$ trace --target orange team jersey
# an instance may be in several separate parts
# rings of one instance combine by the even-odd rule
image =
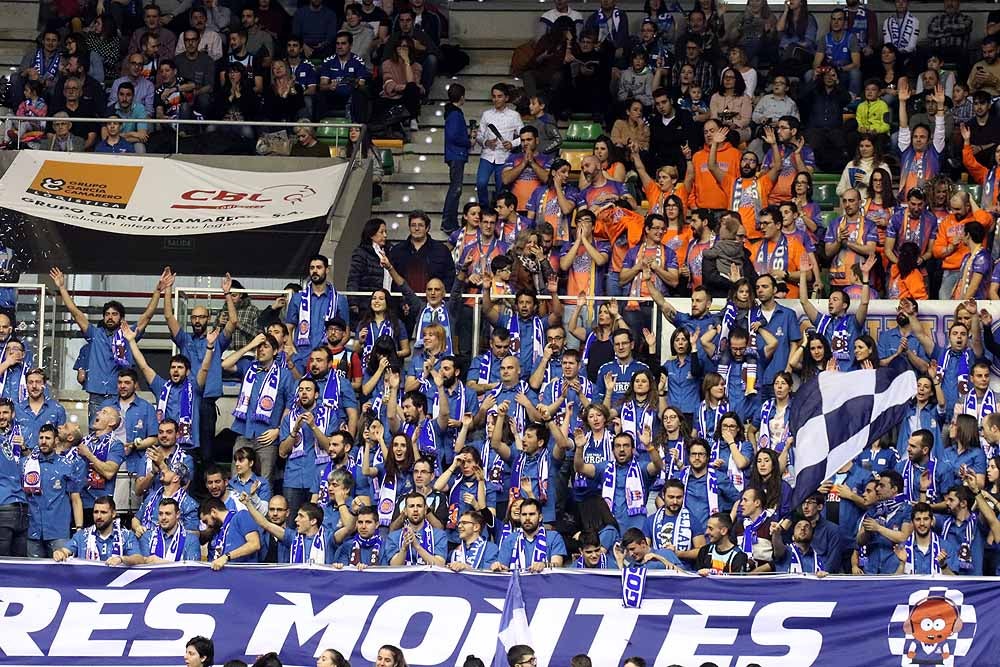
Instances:
[[[713,234],[707,242],[697,242],[692,238],[688,245],[685,255],[684,263],[688,266],[691,284],[692,289],[703,285],[703,276],[702,272],[703,262],[703,251],[715,244],[716,237]]]
[[[617,181],[607,180],[603,186],[588,186],[580,191],[576,201],[577,206],[584,206],[591,210],[595,201],[605,197],[610,193],[615,198],[619,198],[628,192],[623,184]]]
[[[677,258],[678,266],[682,265],[686,259],[687,249],[692,237],[692,229],[685,225],[681,231],[668,227],[660,242],[673,250]]]
[[[469,268],[469,278],[473,275],[484,275],[490,272],[490,265],[493,258],[505,254],[509,247],[500,239],[495,237],[488,243],[482,243],[478,235],[476,240],[465,247],[457,266],[464,266],[467,262],[471,262]],[[465,289],[470,293],[479,293],[480,287],[470,284]],[[465,300],[465,305],[474,306],[476,301],[473,297]]]
[[[508,186],[510,191],[514,194],[518,201],[516,208],[520,211],[527,211],[529,200],[535,189],[542,184],[534,170],[530,166],[526,166],[514,182]],[[505,162],[504,169],[515,168],[525,160],[523,153],[512,153]],[[538,154],[535,161],[547,170],[552,162],[552,157],[545,154]]]
[[[685,214],[683,207],[687,206],[689,194],[686,189],[683,183],[677,183],[670,192],[666,192],[662,191],[655,180],[650,180],[643,189],[648,206],[648,214],[654,214],[665,215],[664,210],[664,206],[666,199],[672,195],[676,195],[681,199],[682,205],[681,216]]]
[[[594,232],[595,238],[605,238],[611,243],[610,271],[614,273],[620,272],[622,267],[624,258],[630,247],[640,242],[644,231],[644,216],[621,207],[611,207],[602,211],[598,216]]]
[[[942,260],[942,270],[958,270],[969,251],[962,241],[964,234],[964,226],[966,222],[973,221],[979,222],[982,226],[988,230],[992,227],[993,219],[991,214],[982,210],[977,210],[972,212],[970,217],[957,220],[954,214],[949,215],[939,224],[938,231],[933,248],[933,256]],[[949,255],[945,255],[946,247],[953,243],[957,243],[957,248]]]
[[[786,235],[782,233],[777,241],[769,241],[762,238],[754,247],[751,253],[755,270],[760,275],[776,270],[787,272],[798,271],[801,264],[801,258],[807,253],[798,238]],[[798,298],[799,294],[798,282],[786,279],[786,284],[788,288],[788,298],[793,299]]]
[[[875,225],[878,237],[876,247],[879,254],[884,255],[885,240],[890,218],[893,214],[893,210],[876,203],[872,200],[867,200],[862,208],[862,214]]]
[[[581,293],[585,293],[591,296],[595,296],[600,288],[598,276],[604,275],[585,248],[581,245],[578,250],[569,269],[566,273],[566,293],[572,297],[562,297],[563,305],[577,305],[577,296]],[[594,239],[593,246],[601,253],[610,254],[610,245],[608,241],[601,239]],[[568,254],[573,245],[567,243],[560,255]]]
[[[980,207],[986,210],[992,210],[997,204],[1000,189],[1000,168],[986,169],[975,158],[970,145],[964,145],[962,154],[963,163],[972,179],[983,187],[980,203]]]
[[[877,242],[877,235],[874,224],[859,214],[858,220],[853,222],[847,221],[843,216],[834,221],[827,230],[825,242],[836,242],[839,236],[839,231],[842,226],[848,230],[848,241],[862,245],[872,242]],[[857,284],[853,271],[853,267],[861,262],[860,256],[845,244],[831,260],[830,273],[830,281],[832,285],[841,286],[847,286]]]
[[[772,181],[766,173],[758,177],[749,179],[739,178],[735,180],[730,210],[738,211],[746,233],[746,241],[748,249],[751,243],[759,240],[764,236],[757,226],[757,216],[761,209],[765,207],[772,188]]]
[[[719,184],[708,168],[710,149],[706,147],[698,151],[693,157],[694,179],[692,192],[689,198],[689,206],[693,208],[728,209],[731,203],[735,180],[738,176],[741,154],[739,150],[726,143],[723,149],[717,151],[717,163],[724,176],[723,183]]]
[[[901,276],[897,264],[893,263],[890,269],[890,276],[887,293],[887,299],[894,299],[911,298],[915,300],[928,300],[928,295],[926,281],[922,272],[916,269],[910,272],[905,278]]]

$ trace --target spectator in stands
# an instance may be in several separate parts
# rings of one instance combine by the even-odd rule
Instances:
[[[108,117],[115,120],[102,125],[102,139],[98,142],[94,148],[95,152],[108,153],[136,153],[135,147],[121,135],[122,126],[119,115],[112,114]]]
[[[598,48],[608,51],[620,66],[624,65],[623,59],[629,44],[629,27],[627,13],[617,7],[617,0],[601,0],[601,6],[587,18],[584,24],[583,32],[594,32],[597,36],[596,44]]]
[[[101,115],[101,111],[82,100],[83,79],[68,77],[63,85],[63,98],[61,102],[54,103],[50,112],[54,115],[63,112],[70,118],[79,117],[96,117]],[[72,133],[84,140],[84,150],[89,150],[96,144],[97,132],[91,123],[77,122],[72,126]],[[103,102],[103,93],[101,98]]]
[[[580,36],[578,46],[569,64],[572,83],[570,110],[592,114],[595,119],[603,118],[608,103],[612,61],[611,57],[597,48],[598,36],[596,31],[585,30]]]
[[[192,115],[191,103],[187,101],[187,95],[194,91],[194,84],[178,76],[176,66],[173,60],[167,59],[160,62],[158,70],[158,78],[161,82],[155,92],[156,118],[185,119],[190,119]]]
[[[944,13],[935,14],[928,23],[927,37],[935,53],[940,55],[946,61],[957,63],[959,71],[965,71],[968,66],[968,45],[973,26],[973,19],[960,11],[960,0],[945,0],[943,3]]]
[[[878,79],[870,79],[864,85],[864,100],[858,106],[855,112],[855,117],[859,132],[865,135],[869,135],[869,140],[878,140],[879,144],[885,145],[891,128],[890,122],[891,118],[891,113],[885,100],[880,97],[881,87]]]
[[[340,109],[345,109],[349,119],[358,122],[365,122],[369,114],[369,85],[373,76],[364,61],[352,52],[352,36],[346,32],[338,32],[335,37],[335,53],[324,60],[319,72],[319,93],[317,97],[317,113],[319,117],[325,117]]]
[[[148,4],[143,9],[143,26],[136,29],[132,34],[129,43],[128,54],[143,52],[140,42],[144,34],[151,33],[157,40],[156,56],[163,59],[172,58],[177,51],[177,40],[175,35],[162,25],[160,8],[154,4]]]
[[[295,337],[294,343],[296,347],[295,361],[297,369],[304,370],[306,361],[311,351],[326,342],[325,329],[326,322],[336,316],[346,321],[349,317],[348,299],[337,292],[329,282],[329,261],[324,255],[313,255],[308,263],[309,284],[304,290],[293,295],[289,301],[285,322],[289,335]],[[308,303],[303,304],[302,299],[308,299]]]
[[[992,97],[983,89],[972,94],[972,104],[973,114],[967,125],[970,135],[970,142],[977,161],[984,166],[993,166],[989,159],[989,151],[982,148],[987,148],[992,144],[1000,145],[1000,123],[998,123],[992,110]]]
[[[303,46],[300,38],[293,36],[287,39],[285,43],[286,60],[293,76],[302,89],[304,97],[304,115],[313,118],[314,100],[318,85],[319,78],[315,68],[311,62],[303,58],[302,50]]]
[[[81,481],[72,463],[55,451],[57,433],[55,425],[45,423],[38,431],[37,450],[23,457],[21,464],[21,479],[25,481],[24,485],[28,508],[27,555],[34,558],[51,558],[56,550],[64,547],[70,536],[70,520],[77,529],[83,528],[83,513],[80,495]],[[39,473],[38,482],[30,482],[28,474],[33,470]],[[0,544],[0,551],[9,555],[18,555],[9,549],[5,550]]]
[[[882,40],[884,44],[892,44],[905,59],[914,54],[916,49],[920,33],[920,20],[909,11],[909,0],[895,0],[895,14],[887,17],[883,23],[882,32]]]
[[[457,83],[453,83],[448,88],[448,103],[444,110],[445,126],[445,144],[444,159],[449,168],[449,187],[445,198],[442,217],[441,229],[447,236],[458,230],[458,205],[461,198],[465,166],[468,161],[472,140],[473,131],[466,123],[466,119],[462,108],[465,104],[465,87]]]
[[[151,115],[155,107],[154,102],[154,86],[151,80],[141,74],[144,63],[142,54],[130,54],[127,58],[125,65],[125,71],[124,75],[114,80],[110,89],[107,100],[107,106],[112,107],[119,102],[118,89],[121,84],[127,82],[131,84],[133,89],[132,98],[136,104],[142,108],[147,118]]]
[[[363,21],[361,5],[357,3],[351,3],[345,6],[345,20],[340,30],[351,33],[353,40],[353,51],[367,62],[371,62],[373,48],[375,41],[375,34],[370,24]]]
[[[219,3],[219,0],[204,0],[204,7],[206,15],[206,28],[213,30],[221,35],[229,32],[232,25],[232,13],[229,8]],[[283,9],[282,13],[288,18]]]
[[[848,31],[856,38],[858,45],[862,52],[863,61],[870,59],[874,52],[874,48],[877,42],[878,28],[876,13],[869,7],[862,4],[861,0],[847,0],[845,9],[846,13],[846,23]]]
[[[788,0],[785,4],[784,9],[776,24],[776,29],[780,36],[779,49],[781,70],[788,75],[798,75],[805,71],[812,62],[817,49],[818,24],[814,16],[809,12],[807,0]]]
[[[520,146],[520,134],[523,124],[520,116],[514,108],[508,106],[508,93],[505,84],[495,84],[491,90],[492,108],[483,112],[475,139],[475,143],[483,146],[476,178],[476,186],[479,203],[485,206],[490,203],[488,188],[490,180],[494,181],[496,195],[503,190],[502,171],[515,146]]]
[[[64,57],[65,68],[56,84],[57,92],[54,96],[52,102],[53,106],[59,108],[64,106],[65,98],[63,90],[66,81],[72,78],[80,81],[82,86],[79,98],[81,104],[99,115],[105,105],[105,92],[103,86],[103,81],[99,81],[87,74],[89,53]]]
[[[1000,62],[997,57],[1000,53],[1000,37],[994,34],[986,37],[982,42],[981,49],[983,58],[974,64],[968,78],[968,82],[971,92],[982,90],[988,93],[992,98],[1000,94]]]
[[[255,522],[246,510],[233,511],[229,509],[223,501],[217,498],[209,498],[201,504],[199,512],[201,520],[207,527],[207,534],[210,540],[208,550],[208,559],[213,570],[219,570],[231,562],[254,562],[260,550],[261,540]]]
[[[247,5],[241,11],[241,28],[246,31],[247,35],[246,49],[264,63],[267,64],[276,52],[273,37],[269,32],[260,27],[256,8]]]
[[[454,283],[454,264],[444,243],[431,237],[429,233],[430,220],[426,214],[421,211],[413,211],[409,217],[409,235],[405,240],[395,244],[389,252],[389,258],[392,265],[404,278],[407,285],[416,292],[424,292],[429,280],[437,278],[447,285]],[[413,320],[412,313],[408,320]]]
[[[684,39],[684,50],[683,55],[678,54],[678,59],[671,71],[671,85],[675,90],[681,87],[681,71],[684,65],[689,65],[694,71],[694,81],[700,85],[703,94],[706,98],[714,92],[716,85],[715,69],[713,63],[703,52],[703,41],[696,36],[690,35]],[[654,86],[658,83],[654,80]]]
[[[829,14],[830,26],[821,44],[822,48],[817,51],[814,57],[811,70],[806,71],[805,78],[808,83],[819,77],[824,67],[831,68],[836,72],[841,85],[855,96],[861,95],[861,53],[855,37],[848,29],[846,11],[837,7]]]
[[[83,152],[85,148],[85,139],[72,132],[73,126],[66,111],[61,111],[51,114],[57,118],[63,118],[67,120],[56,120],[49,123],[53,131],[48,132],[45,139],[27,144],[26,148],[66,152]]]
[[[402,104],[410,118],[409,127],[413,132],[419,129],[418,121],[421,99],[427,94],[421,83],[422,66],[415,61],[415,48],[413,39],[404,35],[394,42],[394,49],[382,62],[382,79],[383,83],[379,98],[380,116],[395,105]]]
[[[331,157],[330,150],[328,147],[318,142],[315,136],[315,128],[303,125],[295,127],[294,132],[296,140],[291,149],[291,155],[298,157],[314,157],[327,158]],[[309,118],[300,118],[298,122],[303,123],[311,122]]]
[[[840,86],[837,73],[831,68],[825,68],[820,74],[820,78],[808,87],[800,99],[804,122],[805,138],[811,146],[819,167],[825,172],[836,172],[847,160],[847,143],[844,130],[843,109],[851,100],[850,93]]]
[[[245,70],[245,74],[252,82],[252,89],[255,94],[260,94],[263,90],[264,59],[249,51],[246,31],[241,27],[229,33],[229,51],[224,62],[219,68],[218,83],[220,87],[225,85],[228,72],[226,65],[236,63],[240,64]]]
[[[276,59],[271,61],[270,72],[270,83],[266,86],[263,97],[263,105],[262,114],[263,118],[273,121],[294,122],[305,112],[305,104],[304,93],[300,84],[292,77],[288,64],[284,61]],[[381,168],[380,160],[377,167]]]
[[[204,51],[198,49],[199,37],[197,30],[189,28],[182,34],[183,44],[183,49],[176,59],[177,70],[180,77],[194,84],[194,88],[191,93],[193,100],[194,109],[204,116],[208,116],[212,105],[211,99],[215,86],[215,80],[216,62]],[[135,56],[129,56],[130,64]]]
[[[913,187],[923,187],[926,182],[941,172],[941,154],[945,148],[945,106],[944,91],[939,85],[933,96],[936,106],[933,135],[928,127],[922,124],[910,131],[907,104],[912,92],[905,78],[900,81],[899,90],[899,113],[900,127],[898,137],[898,147],[901,154],[900,181],[900,198]]]
[[[399,11],[396,24],[392,35],[383,48],[383,54],[394,52],[396,42],[403,37],[410,37],[413,41],[414,52],[413,59],[421,64],[421,85],[425,91],[430,91],[438,71],[440,58],[440,47],[423,28],[416,24],[413,11],[404,8]]]
[[[53,551],[53,561],[61,562],[74,557],[91,561],[100,561],[112,566],[121,565],[137,565],[143,563],[145,559],[141,554],[138,542],[132,531],[120,528],[115,515],[116,506],[112,496],[102,494],[94,503],[94,524],[85,530],[78,530],[66,545]]]
[[[331,9],[324,6],[323,0],[309,0],[309,4],[300,6],[293,16],[292,23],[292,34],[301,38],[303,52],[306,58],[324,58],[332,53],[339,23],[335,12]]]
[[[782,202],[793,198],[792,186],[797,174],[802,172],[813,173],[816,163],[814,151],[807,143],[801,132],[799,119],[793,116],[784,116],[779,118],[776,126],[779,152],[781,156],[781,168],[768,199],[768,205],[778,205]],[[769,171],[774,160],[773,152],[769,151],[764,157],[761,164],[761,170]]]
[[[883,44],[880,51],[879,66],[876,70],[876,78],[880,81],[882,98],[891,110],[895,111],[898,106],[898,88],[902,79],[905,78],[902,60],[896,47],[891,44]]]
[[[118,25],[112,17],[99,15],[95,17],[90,27],[82,34],[83,46],[89,51],[91,60],[91,71],[96,73],[95,78],[102,82],[117,71],[120,65],[122,57],[121,51],[122,41],[118,29]]]
[[[158,85],[158,65],[161,58],[157,52],[159,48],[159,41],[157,37],[151,33],[144,33],[140,41],[140,48],[139,55],[142,57],[143,63],[140,69],[141,75],[149,80],[154,86]]]
[[[917,92],[920,93],[925,91],[932,92],[939,80],[945,91],[946,97],[951,98],[956,80],[954,72],[949,71],[943,68],[945,63],[941,56],[936,53],[933,53],[927,57],[927,62],[926,71],[917,79]],[[936,75],[936,79],[927,86],[927,77],[931,74]]]
[[[650,128],[644,117],[643,110],[643,103],[634,99],[625,100],[625,116],[616,120],[611,130],[611,140],[619,150],[627,150],[631,153],[639,151],[648,151],[650,142]]]
[[[750,0],[736,22],[733,23],[727,40],[743,51],[749,64],[756,65],[760,62],[770,62],[774,60],[773,55],[768,53],[771,48],[776,49],[778,38],[776,31],[777,18],[771,11],[766,0]]]
[[[569,0],[554,0],[554,7],[543,14],[539,19],[535,29],[535,41],[539,40],[556,26],[556,22],[561,18],[569,18],[572,24],[575,35],[581,32],[584,22],[583,16],[578,12],[569,6]]]
[[[62,56],[60,49],[60,38],[58,32],[51,30],[44,30],[38,41],[38,46],[23,56],[17,72],[18,76],[13,78],[11,83],[14,87],[15,101],[19,102],[23,87],[23,81],[28,80],[38,81],[42,83],[45,89],[44,96],[51,99],[55,92],[55,83],[60,71]]]
[[[709,541],[699,549],[695,564],[696,571],[701,576],[728,574],[740,574],[749,571],[751,565],[746,553],[732,541],[730,533],[733,529],[733,521],[728,513],[715,511],[706,522],[706,535]]]
[[[228,121],[240,122],[257,120],[259,102],[253,90],[251,79],[243,65],[238,62],[230,62],[225,69],[225,78],[223,83],[213,96],[212,118]],[[251,141],[255,135],[255,127],[247,125],[223,125],[213,126],[214,131],[224,134],[238,136]]]
[[[772,92],[763,96],[756,102],[751,117],[754,124],[758,126],[768,125],[776,128],[781,117],[788,116],[799,119],[799,111],[796,102],[788,93],[788,78],[779,74],[772,79]],[[754,151],[761,154],[761,148]]]
[[[836,189],[838,195],[844,194],[847,190],[852,188],[857,189],[863,201],[867,201],[870,197],[868,187],[869,178],[879,169],[889,173],[889,166],[883,159],[876,139],[869,135],[863,134],[858,141],[854,159],[846,164]],[[921,193],[921,206],[923,205],[922,192]]]
[[[709,25],[706,11],[699,6],[695,6],[687,15],[686,30],[681,41],[685,42],[691,39],[698,41],[701,47],[704,57],[714,63],[719,62],[722,58],[719,46],[719,34]]]
[[[639,101],[647,108],[652,108],[653,73],[648,64],[648,54],[644,51],[639,50],[633,52],[630,59],[631,67],[621,73],[618,81],[617,100],[620,106],[624,105],[629,99],[635,99]]]
[[[539,144],[538,130],[534,126],[525,125],[518,132],[521,150],[508,156],[501,173],[501,179],[505,187],[509,188],[516,198],[515,210],[526,211],[531,197],[536,188],[548,182],[552,159],[549,155],[538,152]]]
[[[736,132],[739,136],[742,143],[750,139],[750,126],[752,111],[752,98],[747,94],[745,80],[737,71],[731,68],[725,68],[721,75],[721,84],[719,90],[711,98],[709,106],[711,117],[717,121],[728,130]]]
[[[648,168],[657,170],[666,165],[676,166],[683,174],[685,162],[684,147],[695,139],[693,121],[689,112],[676,108],[667,90],[659,87],[653,94],[656,112],[652,117],[650,123],[650,155],[648,161],[644,159]]]
[[[693,171],[691,198],[696,208],[721,209],[728,209],[732,201],[735,182],[739,178],[740,152],[733,145],[725,128],[717,121],[713,119],[705,123],[703,129],[705,143],[702,149],[693,155],[690,167]]]

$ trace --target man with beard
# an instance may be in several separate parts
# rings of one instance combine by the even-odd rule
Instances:
[[[141,477],[146,474],[147,464],[147,450],[157,443],[158,420],[154,406],[137,395],[138,375],[134,369],[129,368],[118,371],[118,395],[100,407],[113,407],[123,416],[115,437],[124,444],[126,457],[125,462],[128,473],[132,476]]]
[[[183,561],[200,561],[201,551],[197,533],[187,529],[180,521],[181,510],[175,499],[167,497],[159,501],[157,508],[158,515],[156,526],[145,532],[140,539],[139,544],[145,564],[165,563]]]
[[[335,555],[334,562],[334,568],[341,569],[346,565],[360,570],[382,564],[383,542],[379,529],[379,523],[377,510],[369,505],[358,509],[355,527],[357,535],[341,544]]]
[[[797,298],[799,290],[798,284],[802,258],[808,253],[798,238],[786,235],[782,229],[780,211],[770,206],[759,212],[756,219],[763,235],[753,249],[751,255],[756,273],[760,276],[769,275],[777,282],[782,282],[787,286],[788,298]]]
[[[500,365],[502,360],[510,354],[511,338],[509,330],[501,328],[495,328],[490,337],[490,346],[487,351],[473,359],[467,375],[467,387],[477,393],[477,395],[482,395],[495,389],[500,383]]]
[[[21,483],[21,461],[22,453],[26,453],[21,428],[14,423],[14,404],[8,399],[0,399],[0,500],[4,509],[0,514],[0,556],[5,557],[13,556],[22,557],[26,555],[26,543],[29,520],[24,489]]]
[[[762,230],[758,225],[757,216],[768,203],[768,197],[780,170],[781,162],[776,136],[772,128],[766,127],[764,131],[764,138],[770,146],[772,162],[770,168],[758,174],[759,164],[757,156],[752,150],[743,151],[739,166],[739,178],[736,179],[731,206],[729,208],[738,212],[748,240],[757,242],[762,236]],[[713,168],[713,161],[710,153],[709,168]]]
[[[646,452],[642,460],[637,456],[635,439],[630,432],[622,432],[615,436],[612,443],[613,460],[595,464],[585,462],[583,454],[585,448],[577,446],[574,453],[574,471],[586,478],[601,480],[601,496],[608,505],[621,530],[638,529],[644,524],[646,516],[646,505],[649,489],[664,466],[658,448],[652,443],[652,428],[647,426],[642,431],[639,439]]]
[[[326,342],[325,323],[337,315],[346,322],[349,318],[349,310],[347,298],[339,293],[328,281],[329,261],[325,256],[315,255],[308,261],[309,283],[305,289],[292,295],[286,314],[285,321],[289,334],[293,336],[297,352],[294,358],[294,363],[301,373],[304,369],[310,352]]]
[[[102,306],[102,320],[100,326],[92,324],[85,313],[76,305],[66,287],[66,277],[57,266],[50,270],[50,276],[59,291],[60,297],[90,346],[87,360],[85,389],[90,396],[88,407],[88,421],[92,421],[99,407],[114,396],[117,384],[117,371],[121,368],[131,367],[134,363],[121,327],[125,317],[125,308],[119,301],[109,301]],[[135,335],[140,338],[154,313],[164,286],[164,279],[162,275],[148,303],[136,323]]]
[[[231,342],[238,320],[235,304],[235,296],[231,293],[233,281],[228,272],[222,280],[223,297],[226,303],[228,318],[217,337],[202,394],[198,404],[199,422],[198,438],[203,462],[210,460],[215,435],[218,412],[216,406],[217,399],[222,396],[222,378],[221,359]],[[195,367],[200,367],[207,353],[210,312],[203,306],[194,306],[189,314],[191,333],[185,332],[173,312],[172,289],[176,276],[168,268],[163,271],[168,277],[164,298],[164,314],[171,338],[178,349]]]
[[[277,363],[276,358],[280,348],[278,341],[271,334],[261,334],[256,339],[255,361],[243,376],[240,391],[233,414],[234,420],[231,428],[238,436],[234,444],[234,451],[244,446],[254,450],[260,463],[260,475],[273,483],[281,418],[293,392],[293,381],[291,372]],[[235,365],[234,355],[229,355],[222,367],[227,370]]]
[[[784,544],[780,523],[775,522],[770,525],[774,559],[772,565],[776,573],[798,573],[813,574],[820,578],[827,574],[823,559],[813,545],[814,535],[814,529],[812,524],[806,517],[796,521],[792,529],[792,544]]]
[[[420,391],[408,391],[403,395],[401,410],[397,398],[398,390],[391,388],[386,397],[387,419],[392,433],[405,433],[417,447],[421,455],[430,457],[435,462],[436,470],[442,470],[445,455],[443,434],[449,427],[451,401],[437,401],[438,415],[432,418],[428,413],[428,395]],[[431,371],[430,375],[436,388],[436,393],[439,395],[445,390],[441,371]]]
[[[55,426],[47,424],[42,426],[37,436],[38,449],[23,457],[20,481],[27,498],[28,512],[27,555],[36,558],[47,558],[52,556],[54,551],[64,546],[70,536],[71,515],[74,526],[82,526],[83,514],[79,478],[71,464],[55,451],[57,431]]]
[[[661,493],[662,505],[651,517],[647,517],[643,533],[650,537],[652,549],[673,551],[682,562],[693,563],[699,551],[706,541],[704,533],[695,533],[692,529],[692,518],[690,510],[684,507],[685,491],[683,483],[676,479],[668,479]]]
[[[409,565],[430,565],[445,566],[447,554],[447,531],[434,528],[427,520],[427,507],[425,497],[415,490],[405,496],[405,521],[403,527],[390,533],[387,539],[382,564],[394,566]]]
[[[123,322],[121,328],[136,364],[157,397],[156,414],[159,422],[167,418],[173,419],[178,425],[177,441],[181,448],[190,452],[199,451],[199,417],[198,402],[206,383],[214,352],[219,330],[213,330],[207,334],[205,352],[195,379],[190,377],[191,367],[190,360],[183,354],[174,355],[171,359],[167,379],[162,378],[148,364],[137,343],[137,333]],[[202,449],[202,456],[211,451]],[[202,460],[212,460],[209,456]]]
[[[447,425],[441,431],[442,468],[450,465],[454,457],[454,445],[464,416],[478,413],[478,401],[475,393],[460,382],[460,370],[457,359],[452,354],[441,358],[438,371],[442,381],[440,386],[426,380],[422,382],[422,390],[427,397],[431,407],[430,414],[431,418],[437,419],[440,413],[442,403],[448,402],[448,414]],[[442,396],[447,399],[442,401]]]
[[[188,494],[186,490],[191,480],[191,470],[180,460],[171,463],[169,467],[160,473],[161,487],[155,491],[149,493],[131,522],[132,529],[138,538],[143,538],[146,532],[154,528],[159,520],[158,512],[162,500],[167,499],[174,500],[178,507],[178,516],[185,529],[194,531],[198,529],[198,505]]]
[[[315,381],[317,389],[317,401],[324,405],[329,411],[330,422],[333,430],[345,429],[353,434],[357,432],[359,408],[355,391],[346,377],[337,367],[330,364],[332,360],[329,347],[324,346],[312,351],[308,359],[309,377]]]
[[[998,56],[1000,52],[1000,39],[995,35],[988,35],[982,42],[981,49],[983,58],[973,66],[968,79],[969,87],[972,92],[983,90],[993,97],[1000,95],[1000,60]]]
[[[491,300],[489,278],[484,283],[482,308],[488,320],[498,327],[506,328],[511,333],[511,354],[516,356],[520,362],[521,374],[520,379],[527,381],[534,368],[541,362],[545,341],[546,326],[562,323],[563,307],[558,297],[558,283],[554,276],[549,279],[547,286],[549,293],[553,298],[551,311],[543,317],[537,314],[538,308],[538,299],[533,289],[524,287],[516,294],[514,310],[504,313]]]
[[[94,561],[100,561],[112,566],[121,565],[137,565],[145,562],[135,535],[131,531],[118,527],[115,518],[116,506],[111,496],[100,496],[93,502],[93,525],[85,530],[78,530],[65,546],[54,551],[53,560],[60,563],[71,557],[76,557]]]
[[[220,500],[227,509],[237,511],[246,510],[245,506],[231,490],[228,484],[228,473],[213,464],[206,467],[203,474],[205,487],[210,498],[214,498]],[[202,537],[203,541],[206,539],[207,533],[202,528]]]
[[[246,510],[237,511],[229,510],[221,500],[213,497],[204,501],[200,508],[200,519],[206,526],[211,540],[209,544],[208,557],[212,569],[218,571],[231,562],[253,562],[259,552],[261,542],[255,521]]]
[[[530,370],[529,385],[535,392],[540,392],[543,386],[552,380],[562,376],[561,357],[566,348],[566,332],[563,322],[549,324],[545,330],[545,344],[539,361],[534,368]]]
[[[363,372],[360,354],[349,349],[348,345],[351,338],[348,325],[344,320],[337,316],[326,322],[326,343],[325,348],[329,353],[328,365],[340,376],[346,379],[355,392],[360,391],[362,386]],[[310,353],[309,362],[311,368],[316,350]]]
[[[935,347],[933,339],[918,318],[919,307],[917,301],[909,297],[900,298],[897,308],[896,320],[897,326],[893,328],[884,328],[878,336],[878,354],[882,364],[884,365],[901,356],[918,375],[926,372]]]
[[[600,160],[593,155],[584,157],[581,164],[581,170],[587,184],[580,192],[576,202],[578,207],[583,207],[593,210],[605,204],[610,204],[620,198],[627,199],[633,208],[638,208],[633,196],[629,193],[621,182],[610,180],[601,166]]]
[[[695,207],[722,210],[728,209],[734,198],[734,190],[741,160],[739,151],[730,143],[727,129],[714,119],[709,119],[703,125],[704,147],[692,156],[691,167],[693,174],[691,197]],[[685,180],[691,180],[689,175]]]
[[[147,449],[142,464],[142,475],[136,482],[136,494],[140,496],[145,493],[155,493],[161,486],[162,474],[170,469],[174,462],[181,462],[191,471],[195,470],[193,458],[177,445],[178,426],[177,422],[170,418],[165,418],[158,424],[156,439],[156,446]]]
[[[581,375],[581,358],[579,350],[565,350],[559,355],[560,371],[558,376],[543,385],[539,397],[538,410],[543,419],[553,418],[561,425],[568,408],[574,417],[574,423],[570,424],[571,429],[579,426],[585,409],[593,401],[596,386],[587,378]]]
[[[568,553],[561,535],[556,530],[547,530],[542,524],[542,502],[534,498],[525,498],[521,505],[521,528],[512,532],[502,539],[499,548],[498,561],[491,567],[492,571],[528,570],[535,573],[543,571],[547,567],[562,567]]]
[[[74,449],[67,453],[67,458],[72,464],[84,467],[85,483],[81,493],[84,509],[84,524],[91,525],[94,504],[99,497],[108,495],[113,498],[117,473],[125,455],[123,444],[115,438],[114,433],[122,418],[114,407],[104,407],[98,411],[91,425],[91,430]]]
[[[25,372],[25,387],[27,395],[26,399],[17,405],[16,414],[16,420],[21,428],[27,448],[32,449],[37,445],[37,437],[40,427],[46,424],[57,426],[66,422],[66,414],[65,410],[55,397],[46,397],[45,392],[47,377],[42,369],[36,368]]]
[[[10,318],[7,314],[0,312],[0,333],[4,333],[4,340],[0,341],[0,396],[7,398],[15,403],[23,401],[27,396],[27,383],[26,372],[30,366],[25,342],[11,335],[12,327]]]
[[[739,498],[739,493],[726,473],[708,465],[710,448],[706,440],[699,438],[692,441],[688,447],[688,465],[679,476],[685,489],[683,506],[691,512],[691,526],[692,534],[706,534],[706,526],[710,516],[722,509],[727,511]]]
[[[899,562],[895,574],[907,574],[928,575],[945,573],[952,574],[947,563],[949,556],[942,541],[934,531],[935,523],[934,511],[927,502],[919,502],[913,505],[912,514],[913,532],[905,542],[895,546],[894,552]]]
[[[318,490],[317,481],[317,467],[330,462],[330,435],[338,427],[332,423],[331,410],[317,401],[318,389],[315,379],[306,377],[299,380],[296,400],[289,410],[287,417],[282,419],[278,456],[287,460],[283,481],[283,489],[291,516],[295,516],[300,506],[309,499],[310,495]]]

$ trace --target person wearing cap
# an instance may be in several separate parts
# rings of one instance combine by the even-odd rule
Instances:
[[[325,324],[327,340],[325,347],[330,351],[330,363],[332,368],[349,380],[352,387],[356,392],[360,390],[363,375],[363,371],[360,356],[353,352],[348,347],[350,336],[348,324],[344,319],[338,316],[327,320]]]
[[[173,499],[179,507],[179,518],[185,530],[197,530],[199,524],[197,503],[189,496],[186,490],[191,480],[191,469],[182,460],[174,460],[160,474],[162,485],[159,489],[148,494],[131,522],[131,528],[138,538],[142,539],[147,531],[154,529],[160,523],[159,509],[162,499]]]
[[[188,530],[181,520],[182,509],[175,498],[161,498],[157,505],[157,523],[144,533],[139,541],[140,552],[145,558],[145,564],[182,561],[201,561],[200,543],[197,532]],[[185,499],[191,502],[190,498]]]

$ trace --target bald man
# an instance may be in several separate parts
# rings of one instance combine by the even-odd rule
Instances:
[[[216,341],[216,349],[211,360],[202,396],[199,405],[198,440],[202,462],[210,461],[216,430],[217,415],[216,402],[222,395],[222,373],[221,362],[223,354],[230,344],[238,322],[235,300],[236,295],[231,293],[233,280],[227,272],[221,283],[228,316],[226,323]],[[185,332],[174,314],[172,289],[177,275],[170,272],[169,283],[165,289],[163,305],[165,318],[172,338],[180,353],[187,357],[193,369],[199,368],[205,356],[207,347],[206,334],[209,328],[210,313],[206,307],[197,305],[190,309],[189,320],[191,332]]]
[[[71,464],[77,460],[81,461],[77,468],[85,477],[81,497],[84,509],[84,523],[88,526],[93,524],[93,509],[95,501],[102,496],[114,496],[116,476],[125,456],[124,445],[114,434],[121,421],[120,412],[115,407],[107,406],[98,410],[90,427],[90,431],[73,450],[67,451],[66,458]],[[66,435],[72,435],[67,430]],[[64,433],[60,430],[60,437]]]

